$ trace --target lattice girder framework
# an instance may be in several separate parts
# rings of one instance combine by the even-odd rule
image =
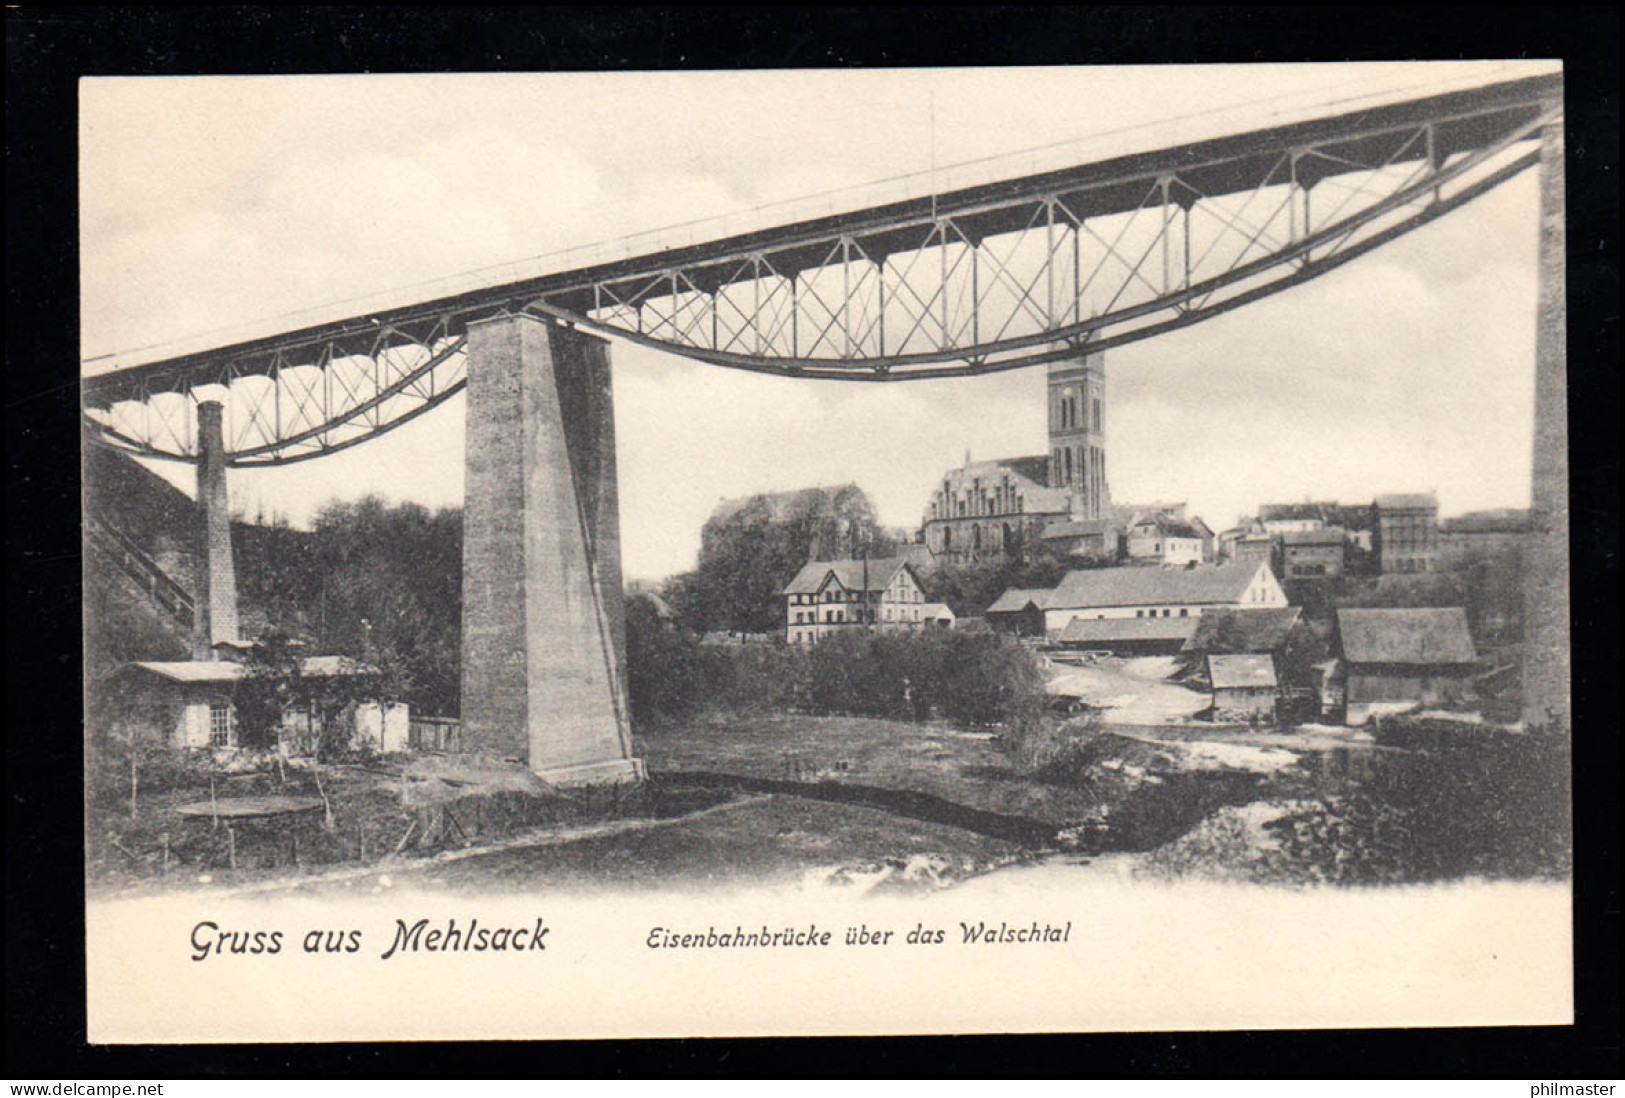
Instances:
[[[1541,129],[1561,123],[1561,78],[1537,77],[1106,161],[537,278],[117,372],[85,382],[87,419],[96,438],[140,454],[187,459],[193,454],[192,404],[228,390],[228,447],[233,465],[281,464],[334,452],[391,429],[448,399],[463,386],[463,332],[470,319],[523,311],[721,366],[807,378],[893,380],[981,374],[1071,357],[1084,343],[1101,350],[1187,326],[1316,277],[1460,207],[1537,163]]]

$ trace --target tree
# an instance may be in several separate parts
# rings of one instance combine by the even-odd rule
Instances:
[[[872,503],[856,484],[834,489],[812,488],[793,493],[756,496],[714,512],[703,527],[697,570],[668,585],[664,593],[687,624],[699,631],[722,629],[745,632],[769,632],[783,627],[783,588],[808,560],[851,558],[865,551],[874,559],[896,552],[895,544],[878,523]]]
[[[307,592],[307,613],[322,651],[350,654],[380,667],[390,688],[422,711],[457,713],[460,690],[462,587],[462,515],[456,508],[431,512],[416,503],[390,506],[376,496],[353,503],[331,502],[317,514],[313,536],[318,577],[315,593]]]
[[[935,598],[948,604],[957,616],[980,615],[1008,588],[1052,589],[1073,569],[1103,565],[1069,560],[1049,550],[1040,548],[1021,560],[992,560],[942,568],[932,576],[932,587]]]
[[[306,675],[299,646],[286,636],[276,635],[264,638],[249,648],[244,660],[244,672],[234,685],[232,698],[241,747],[267,749],[277,747],[287,713],[300,712],[306,716],[306,740],[298,746],[318,759],[351,749],[352,726],[342,719],[361,703],[393,701],[385,675],[377,667],[357,661],[344,674]]]

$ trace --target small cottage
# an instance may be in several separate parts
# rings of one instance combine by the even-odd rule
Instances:
[[[1464,609],[1458,608],[1404,608],[1338,609],[1336,619],[1337,642],[1342,658],[1335,673],[1342,679],[1348,726],[1362,725],[1373,716],[1422,706],[1451,705],[1467,697],[1477,657]]]
[[[1045,617],[1043,608],[1050,589],[1033,589],[1009,588],[985,610],[984,617],[992,628],[1017,635],[1043,637],[1045,633]]]
[[[1273,718],[1278,691],[1278,683],[1273,659],[1267,654],[1208,655],[1207,665],[1212,694],[1212,716],[1215,721],[1261,722]]]
[[[249,673],[243,664],[226,660],[200,661],[151,661],[128,664],[116,674],[121,707],[134,723],[174,749],[235,750],[242,745],[234,698],[235,687]],[[385,753],[407,749],[411,711],[406,704],[371,701],[350,705],[339,718],[349,723],[353,742]],[[300,675],[307,678],[353,677],[378,673],[375,669],[344,656],[308,657],[300,661]],[[313,731],[319,716],[292,705],[282,715],[278,738],[284,743]]]

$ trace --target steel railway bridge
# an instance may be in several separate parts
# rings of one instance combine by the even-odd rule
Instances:
[[[207,591],[197,592],[198,656],[236,635],[235,590],[224,511],[225,469],[289,464],[352,448],[469,392],[465,534],[464,739],[565,782],[615,780],[642,773],[630,755],[625,708],[617,510],[607,345],[594,332],[721,366],[797,378],[876,382],[977,375],[1068,359],[1186,327],[1314,279],[1451,212],[1532,167],[1543,169],[1539,424],[1562,417],[1562,77],[1551,75],[1510,80],[1087,163],[502,283],[165,358],[122,358],[81,386],[86,437],[137,456],[197,463]],[[1536,507],[1561,497],[1567,480],[1543,435],[1536,445]]]

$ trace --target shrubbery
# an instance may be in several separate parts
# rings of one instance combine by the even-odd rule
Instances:
[[[757,645],[706,647],[691,635],[667,628],[634,600],[628,613],[628,675],[634,719],[645,729],[662,721],[690,716],[705,706],[731,711],[785,710],[919,720],[939,717],[967,727],[1007,724],[1042,712],[1045,695],[1041,673],[1029,653],[1009,637],[993,634],[874,632],[858,629],[833,635],[809,648]]]
[[[1494,877],[1562,876],[1573,865],[1570,819],[1570,742],[1564,730],[1537,729],[1521,734],[1451,723],[1418,721],[1387,725],[1379,735],[1383,745],[1404,748],[1404,754],[1384,755],[1374,773],[1347,792],[1328,797],[1315,809],[1290,815],[1269,826],[1279,837],[1282,854],[1301,877],[1334,883],[1386,883],[1451,879],[1471,875]]]

